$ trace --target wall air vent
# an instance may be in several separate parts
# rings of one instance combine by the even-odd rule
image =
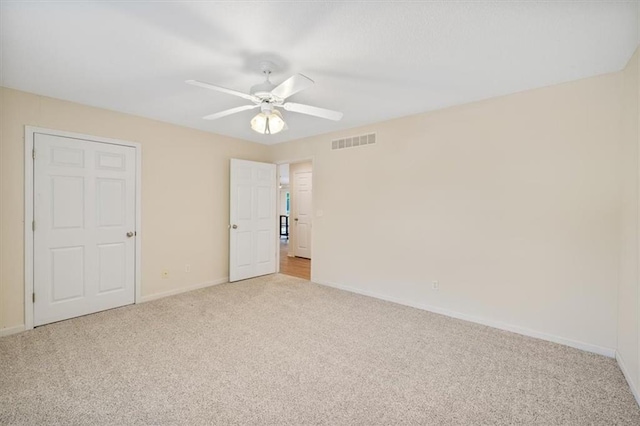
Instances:
[[[361,135],[338,139],[332,140],[331,147],[332,150],[339,150],[341,149],[359,147],[374,144],[376,143],[376,133],[367,134]]]

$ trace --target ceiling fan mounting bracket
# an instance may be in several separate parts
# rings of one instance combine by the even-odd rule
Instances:
[[[275,71],[277,67],[276,66],[273,62],[269,61],[262,61],[259,63],[259,67],[262,73],[267,76],[267,80],[269,78],[270,74],[271,74]]]
[[[262,61],[259,65],[262,72],[265,77],[265,81],[261,83],[255,85],[250,88],[250,94],[259,98],[262,103],[266,102],[273,103],[277,102],[277,100],[270,92],[276,87],[270,80],[270,76],[275,68],[275,64],[269,61]]]

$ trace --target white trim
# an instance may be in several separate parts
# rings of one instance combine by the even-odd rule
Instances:
[[[142,189],[142,149],[140,143],[132,143],[136,150],[136,192],[135,201],[136,215],[135,220],[136,226],[135,249],[136,253],[135,258],[135,299],[134,303],[138,303],[141,298],[142,275],[141,262],[141,253],[143,232],[141,227],[142,221],[142,216],[141,211],[142,205],[141,201]]]
[[[34,147],[34,133],[36,133],[36,128],[25,126],[24,145],[24,250],[24,326],[25,330],[33,329],[33,304],[31,299],[33,291],[33,232],[32,225],[34,218],[34,206],[33,202],[34,184],[34,164],[32,154]]]
[[[206,282],[167,291],[146,296],[136,297],[136,304],[143,303],[167,297],[200,289],[222,284],[229,282],[227,276],[216,280]],[[0,329],[0,337],[16,334],[26,330],[25,325],[21,325],[12,327]]]
[[[34,206],[33,202],[34,188],[33,164],[32,152],[34,148],[34,135],[37,133],[103,143],[133,147],[136,153],[136,183],[135,206],[136,210],[135,267],[135,303],[139,302],[141,295],[141,249],[142,245],[141,212],[141,164],[142,151],[140,143],[77,133],[55,130],[32,126],[25,126],[24,141],[24,271],[24,284],[25,292],[24,296],[25,330],[33,329],[33,305],[31,298],[33,291],[33,235],[32,224],[34,217],[33,213]]]
[[[222,284],[230,282],[229,281],[228,277],[224,277],[215,280],[188,286],[150,295],[142,296],[139,303],[142,303],[167,297],[208,287]]]
[[[639,389],[635,386],[634,382],[631,377],[625,362],[621,354],[616,350],[615,354],[615,358],[617,362],[619,367],[623,374],[630,388],[633,395],[634,395],[635,399],[640,407],[640,393]]]
[[[322,285],[387,301],[435,313],[480,324],[499,329],[564,345],[605,356],[615,358],[615,349],[591,344],[562,337],[532,330],[518,326],[504,323],[503,322],[477,317],[446,309],[393,297],[385,295],[335,283],[311,280],[313,282]]]
[[[18,325],[20,326],[16,326],[4,328],[0,329],[0,337],[3,337],[19,333],[26,330],[24,325]]]
[[[313,164],[314,158],[314,156],[310,156],[308,157],[304,157],[291,160],[286,160],[276,161],[273,163],[277,165],[286,164],[293,164],[306,162],[311,161]]]

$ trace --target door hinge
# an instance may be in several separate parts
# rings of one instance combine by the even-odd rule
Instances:
[[[32,302],[35,303],[35,293],[36,292],[32,293]]]
[[[35,220],[33,220],[32,223],[32,231],[35,231]]]
[[[36,156],[35,151],[35,149],[32,149],[32,157],[35,161]]]

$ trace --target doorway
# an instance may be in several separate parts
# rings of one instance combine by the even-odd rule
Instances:
[[[313,167],[312,162],[308,161],[279,164],[278,169],[279,203],[280,230],[279,235],[280,273],[310,280],[311,276],[312,246],[312,198]]]

